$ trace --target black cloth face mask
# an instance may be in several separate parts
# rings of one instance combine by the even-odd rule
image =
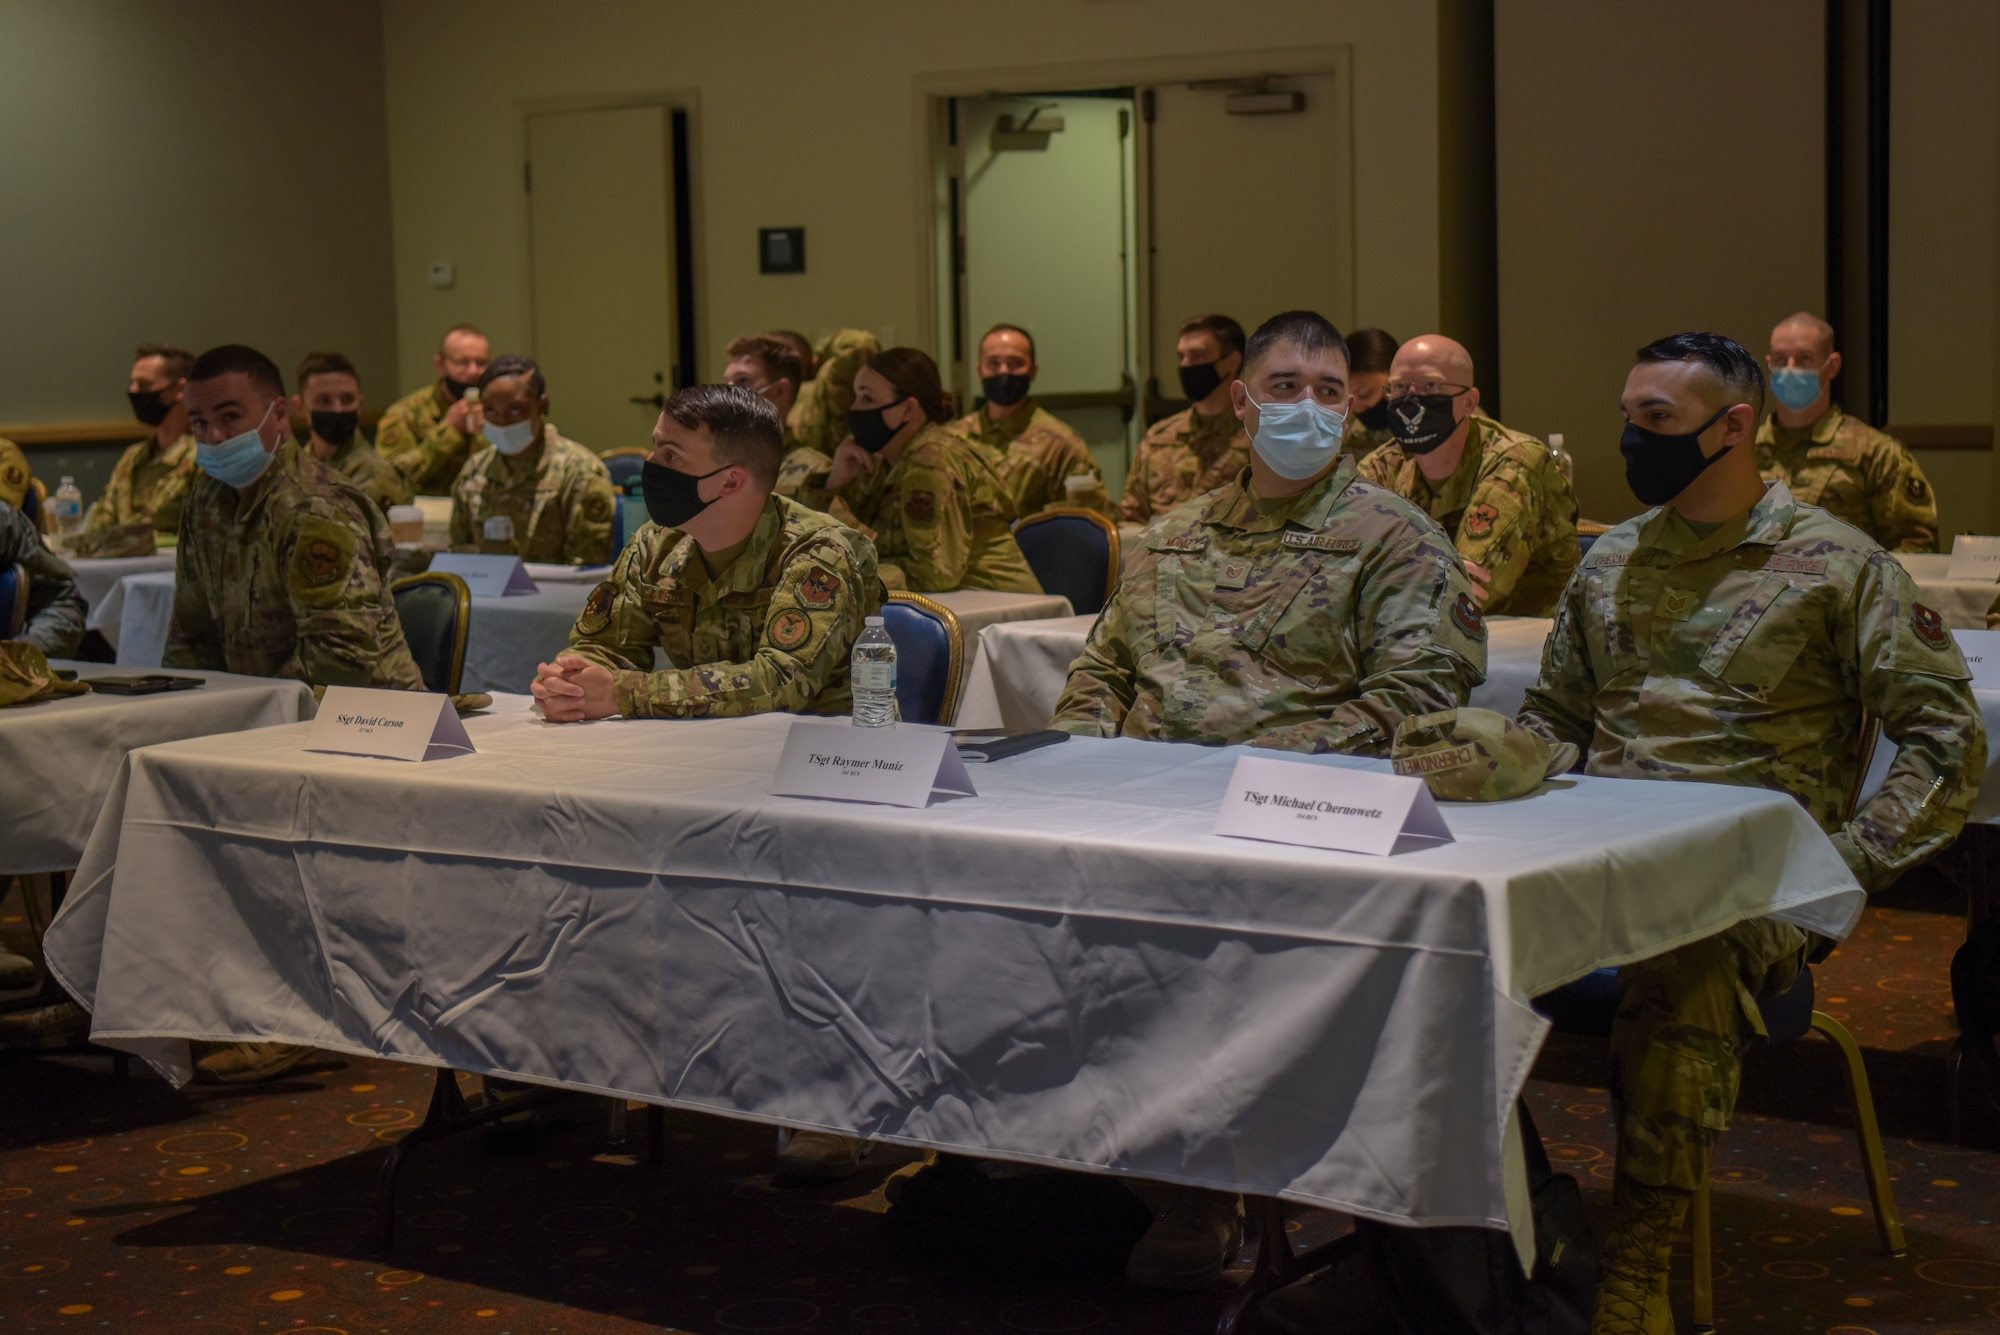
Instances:
[[[703,475],[691,475],[648,460],[641,465],[641,483],[643,498],[649,517],[661,527],[679,529],[715,502],[699,497],[698,483],[728,469],[729,464]]]
[[[1218,362],[1179,366],[1179,379],[1183,394],[1191,403],[1199,403],[1215,391],[1223,383]]]
[[[310,414],[312,430],[319,438],[337,447],[344,447],[352,440],[358,428],[359,414],[355,411],[333,412],[315,411]]]
[[[886,412],[907,400],[907,396],[890,404],[871,409],[851,408],[847,414],[847,426],[856,443],[870,454],[880,453],[902,428],[889,425],[885,419]]]
[[[1004,408],[1012,407],[1026,398],[1030,388],[1030,377],[1023,374],[1005,373],[982,378],[982,390],[987,401]]]
[[[1628,421],[1620,438],[1620,449],[1626,461],[1626,474],[1629,488],[1641,503],[1653,508],[1670,502],[1733,447],[1726,448],[1711,456],[1703,456],[1699,437],[1735,405],[1720,409],[1692,432],[1677,434],[1658,433]]]
[[[449,397],[455,400],[462,399],[467,392],[476,386],[457,381],[447,376],[443,382]]]
[[[146,425],[156,427],[163,423],[171,411],[172,405],[164,402],[162,392],[158,390],[128,391],[128,399],[135,417]]]
[[[1389,401],[1385,397],[1370,408],[1357,411],[1355,415],[1364,426],[1371,430],[1378,431],[1388,429],[1391,424]]]
[[[1455,394],[1409,395],[1384,404],[1388,409],[1388,426],[1401,449],[1408,455],[1419,456],[1430,453],[1442,445],[1459,425],[1454,413]]]

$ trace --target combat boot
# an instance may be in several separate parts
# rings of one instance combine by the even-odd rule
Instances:
[[[32,986],[39,976],[39,970],[32,960],[5,950],[0,950],[0,990],[18,990]]]
[[[793,1134],[776,1158],[776,1174],[781,1177],[833,1180],[849,1176],[858,1171],[866,1143],[859,1139],[816,1131],[802,1131]]]
[[[272,1042],[245,1042],[215,1048],[195,1062],[200,1078],[223,1084],[240,1084],[257,1083],[274,1079],[302,1062],[313,1052],[311,1048]]]
[[[88,1038],[91,1016],[75,1002],[60,1002],[55,1004],[17,1012],[0,1017],[0,1046],[33,1051],[57,1051],[78,1045]]]
[[[1129,1283],[1146,1287],[1197,1289],[1213,1285],[1241,1249],[1243,1238],[1243,1210],[1241,1196],[1199,1188],[1132,1180],[1127,1184],[1154,1213],[1154,1222],[1136,1244],[1127,1261],[1124,1276]]]
[[[1614,1180],[1613,1221],[1602,1250],[1592,1335],[1672,1335],[1674,1328],[1667,1291],[1672,1247],[1686,1220],[1694,1192],[1678,1188],[1652,1186],[1634,1182],[1621,1175]]]

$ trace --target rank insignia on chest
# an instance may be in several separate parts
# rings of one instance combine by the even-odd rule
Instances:
[[[613,586],[606,581],[595,586],[587,599],[577,623],[577,629],[586,635],[600,633],[609,623],[614,596]]]
[[[1941,616],[1938,612],[1921,603],[1916,603],[1912,605],[1911,620],[1912,627],[1920,638],[1933,649],[1942,649],[1946,647],[1950,638]]]
[[[1360,539],[1339,537],[1329,534],[1289,530],[1284,533],[1281,542],[1285,548],[1316,550],[1338,553],[1351,553],[1360,549]]]
[[[1488,536],[1499,516],[1498,508],[1489,503],[1482,503],[1471,508],[1464,518],[1464,530],[1468,536],[1476,538]]]
[[[800,580],[796,592],[799,601],[807,606],[817,609],[831,606],[840,587],[838,578],[823,567],[815,565]]]
[[[1246,585],[1252,565],[1246,560],[1225,562],[1215,580],[1215,587],[1220,590],[1240,590]]]
[[[1485,640],[1486,632],[1481,609],[1469,593],[1461,592],[1457,596],[1452,606],[1450,614],[1455,625],[1462,633],[1474,640]]]
[[[934,493],[928,490],[917,489],[911,491],[906,499],[904,509],[909,520],[918,523],[929,523],[934,519],[936,511],[936,499]]]
[[[1204,534],[1181,534],[1158,539],[1152,544],[1156,549],[1171,552],[1199,553],[1206,550],[1209,542],[1208,536]]]
[[[777,614],[769,624],[768,633],[769,642],[778,649],[788,651],[801,647],[810,637],[812,629],[811,619],[797,609],[787,608]]]
[[[1672,588],[1665,591],[1661,599],[1658,614],[1663,618],[1670,620],[1684,620],[1690,615],[1697,601],[1697,594],[1693,590],[1681,588]]]

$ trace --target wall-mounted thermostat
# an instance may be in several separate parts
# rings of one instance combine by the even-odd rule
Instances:
[[[784,228],[759,228],[759,250],[760,274],[789,274],[805,272],[805,229],[801,227]]]
[[[426,280],[432,288],[441,290],[453,287],[455,283],[455,265],[449,261],[433,261],[426,268]]]

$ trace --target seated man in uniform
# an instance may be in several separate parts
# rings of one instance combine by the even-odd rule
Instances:
[[[195,471],[195,443],[190,433],[183,399],[186,377],[194,355],[183,348],[162,344],[144,344],[137,349],[126,392],[135,417],[151,429],[150,435],[123,452],[105,489],[85,517],[84,533],[69,543],[74,556],[110,557],[152,549],[144,529],[151,528],[157,538],[171,538],[178,530],[182,503]]]
[[[1191,407],[1162,419],[1149,428],[1134,452],[1121,504],[1121,519],[1128,524],[1146,524],[1189,499],[1225,485],[1249,464],[1249,442],[1232,407],[1232,385],[1242,372],[1244,337],[1241,326],[1228,316],[1212,315],[1189,319],[1180,328],[1177,346],[1180,386]]]
[[[1446,536],[1415,506],[1356,479],[1352,461],[1337,454],[1348,399],[1346,345],[1332,324],[1313,312],[1288,312],[1266,322],[1247,342],[1242,378],[1230,386],[1233,405],[1254,445],[1249,465],[1221,488],[1178,507],[1152,525],[1072,668],[1050,726],[1077,734],[1386,756],[1401,718],[1461,706],[1486,671],[1486,631],[1469,582]],[[1197,1189],[1143,1183],[1135,1186],[1157,1217],[1128,1262],[1127,1278],[1139,1284],[1197,1287],[1213,1282],[1234,1255],[1242,1232],[1237,1198]]]
[[[20,496],[6,485],[4,473],[0,473],[0,574],[18,566],[28,581],[28,594],[24,620],[20,631],[9,638],[32,644],[50,658],[68,658],[75,654],[84,632],[87,606],[77,586],[74,570],[47,546],[34,524],[18,506]]]
[[[1842,363],[1831,324],[1803,310],[1788,317],[1773,329],[1767,363],[1775,405],[1755,437],[1758,468],[1767,481],[1784,480],[1797,500],[1822,508],[1865,532],[1889,551],[1936,552],[1939,541],[1935,497],[1919,464],[1902,442],[1845,413],[1833,401],[1833,387]]]
[[[310,433],[305,448],[364,493],[386,514],[389,507],[408,503],[413,495],[409,482],[395,466],[388,463],[359,432],[359,416],[364,404],[357,370],[347,356],[337,353],[309,353],[298,366],[292,410],[310,417]]]
[[[1756,359],[1728,338],[1690,332],[1642,348],[1623,392],[1627,482],[1648,511],[1601,536],[1562,596],[1537,685],[1528,692],[1520,720],[1549,739],[1577,745],[1592,776],[1739,784],[1791,793],[1823,827],[1863,888],[1879,888],[1950,843],[1961,827],[1985,766],[1984,732],[1964,661],[1938,613],[1924,605],[1904,568],[1865,534],[1760,477],[1753,443],[1764,390]],[[1742,1051],[1764,1031],[1757,1001],[1783,995],[1823,941],[1802,929],[1766,917],[1622,969],[1610,1051],[1617,1152],[1612,1229],[1604,1248],[1594,1330],[1605,1335],[1647,1335],[1672,1329],[1667,1298],[1668,1255],[1735,1103]],[[1899,748],[1883,787],[1850,816],[1847,806],[1860,777],[1864,710],[1882,722],[1882,745]]]
[[[519,555],[525,561],[594,565],[610,563],[614,556],[612,534],[614,496],[607,467],[595,453],[561,435],[546,417],[549,405],[546,382],[539,366],[527,357],[507,355],[490,362],[479,381],[486,448],[473,455],[451,487],[450,543],[455,550]]]
[[[1471,357],[1461,344],[1441,335],[1424,335],[1404,343],[1395,354],[1386,390],[1393,444],[1382,446],[1361,461],[1360,476],[1421,506],[1451,534],[1489,614],[1549,616],[1579,556],[1576,530],[1577,506],[1570,481],[1546,445],[1481,413]]]
[[[1018,516],[1023,518],[1049,508],[1077,504],[1111,515],[1112,506],[1090,448],[1075,430],[1033,402],[1029,391],[1038,372],[1033,337],[1018,326],[1001,324],[988,331],[979,344],[978,365],[985,405],[955,422],[952,429],[990,450]],[[1073,500],[1066,483],[1072,477],[1088,479],[1090,487]]]
[[[797,348],[788,340],[773,334],[753,334],[734,339],[725,350],[729,359],[722,381],[760,394],[773,404],[783,421],[788,421],[807,373]],[[789,424],[784,428],[783,457],[775,490],[778,495],[795,499],[801,480],[815,472],[823,472],[831,465],[830,453],[802,446]]]
[[[376,450],[408,479],[416,494],[441,495],[447,492],[472,452],[481,428],[479,404],[466,393],[477,385],[491,357],[488,338],[472,325],[458,325],[447,331],[434,358],[438,381],[395,402],[384,412],[377,429]]]

